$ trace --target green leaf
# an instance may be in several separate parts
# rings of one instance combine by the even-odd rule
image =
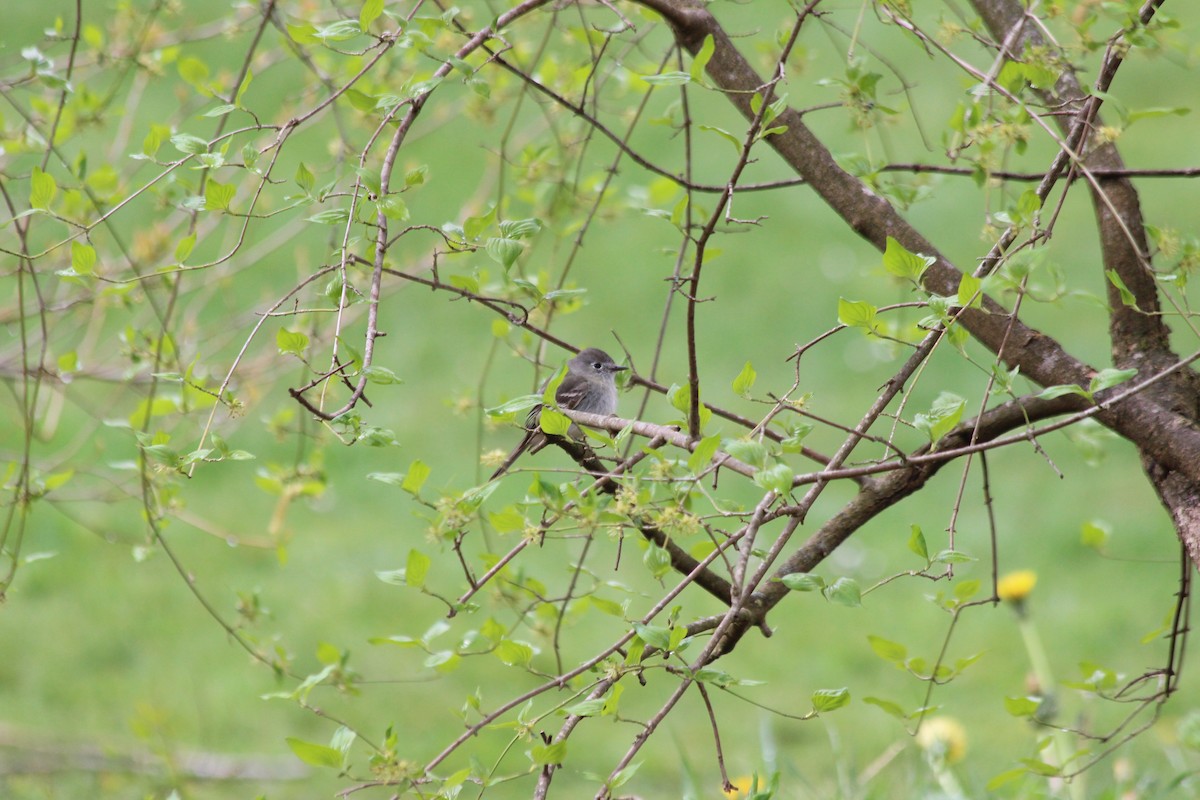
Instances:
[[[792,573],[782,577],[781,582],[788,588],[794,591],[807,592],[821,590],[825,589],[825,581],[818,575],[807,573]]]
[[[565,760],[567,749],[567,740],[545,744],[535,745],[530,752],[530,758],[536,766],[544,766],[561,764]]]
[[[841,324],[851,327],[860,327],[870,331],[874,329],[876,320],[877,311],[876,307],[864,301],[853,301],[843,298],[839,298],[838,305],[838,320]]]
[[[936,259],[931,256],[921,256],[908,251],[905,247],[892,237],[888,235],[883,259],[883,265],[886,271],[896,276],[918,282],[923,273]]]
[[[294,41],[300,44],[316,44],[319,40],[316,34],[316,30],[314,26],[310,24],[302,24],[298,25],[288,24],[286,26],[289,37]]]
[[[1005,709],[1010,715],[1018,717],[1031,717],[1037,712],[1041,705],[1041,701],[1037,699],[1029,697],[1006,697],[1004,701]]]
[[[1097,520],[1093,520],[1084,523],[1081,527],[1081,543],[1085,546],[1103,552],[1111,535],[1111,529],[1108,524]]]
[[[371,23],[382,14],[384,7],[384,0],[365,0],[361,9],[359,19],[359,26],[362,31],[367,31]]]
[[[213,93],[207,84],[210,74],[209,66],[199,58],[190,56],[179,60],[177,68],[180,76],[201,93],[207,96]]]
[[[897,642],[891,641],[875,635],[868,635],[868,641],[873,651],[880,657],[899,666],[903,665],[907,657],[907,648],[903,645]]]
[[[153,158],[161,146],[170,137],[170,127],[159,124],[152,124],[149,131],[143,140],[142,147],[142,152],[146,157]]]
[[[959,306],[977,308],[981,307],[982,303],[982,295],[981,290],[982,284],[982,280],[970,274],[964,273],[961,278],[957,294],[957,302]]]
[[[707,34],[701,47],[694,57],[690,68],[689,75],[691,80],[698,83],[702,82],[705,69],[715,50],[715,41],[712,34]]]
[[[375,365],[362,369],[362,374],[367,377],[369,382],[378,385],[391,385],[403,382],[394,371],[386,367]]]
[[[832,584],[826,587],[822,591],[826,598],[835,603],[850,607],[861,607],[861,590],[856,580],[846,577],[840,577]]]
[[[314,766],[340,769],[343,763],[343,755],[339,750],[326,746],[305,741],[289,736],[286,741],[294,754],[304,762]]]
[[[236,187],[231,184],[222,184],[210,179],[205,185],[205,208],[211,210],[224,210],[228,208],[236,192]]]
[[[1137,374],[1137,369],[1126,369],[1122,370],[1113,368],[1106,368],[1097,373],[1090,382],[1089,388],[1089,392],[1093,394],[1104,390],[1128,381]]]
[[[878,707],[886,713],[898,719],[905,720],[909,717],[900,705],[877,697],[870,696],[863,698],[862,702]]]
[[[671,565],[670,556],[666,549],[653,544],[649,544],[646,551],[643,556],[643,563],[647,568],[654,579],[660,579],[668,573],[671,569]]]
[[[189,234],[180,241],[175,250],[174,255],[176,262],[181,264],[189,257],[193,250],[196,242],[196,234]]]
[[[418,493],[431,473],[431,468],[419,459],[411,463],[403,481],[401,485],[401,489],[414,495]]]
[[[747,397],[750,390],[754,384],[756,379],[756,372],[752,366],[751,362],[747,361],[742,369],[733,381],[732,386],[734,393],[743,397]]]
[[[57,193],[58,187],[53,176],[45,172],[40,168],[34,165],[31,176],[30,207],[37,209],[48,209]]]
[[[638,636],[648,645],[665,651],[670,649],[670,630],[666,627],[646,625],[641,623],[634,623],[633,627]]]
[[[929,556],[926,542],[921,529],[918,525],[912,524],[908,544],[909,549],[921,558],[927,561],[929,560]]]
[[[1117,289],[1123,305],[1130,307],[1136,307],[1136,299],[1131,290],[1129,290],[1118,272],[1114,270],[1107,270],[1105,274],[1112,285]]]
[[[379,209],[387,218],[396,220],[402,222],[410,218],[410,213],[406,203],[398,194],[390,194],[378,201],[377,205]]]
[[[282,328],[277,331],[276,340],[278,351],[282,354],[293,354],[298,356],[302,355],[309,343],[309,338],[306,334],[289,330],[285,328]]]
[[[757,471],[753,477],[754,482],[763,489],[774,491],[781,495],[786,494],[791,490],[794,473],[790,467],[782,463],[776,463],[769,467]]]
[[[511,666],[525,666],[530,663],[534,655],[534,649],[529,644],[515,640],[505,639],[498,643],[494,651],[495,656],[505,664]]]
[[[193,155],[208,152],[208,141],[189,134],[180,133],[175,135],[170,138],[172,145],[181,152],[186,154]]]
[[[585,717],[597,716],[602,713],[607,702],[605,699],[593,699],[580,702],[564,708],[565,713],[572,716]]]
[[[416,549],[411,549],[408,553],[405,570],[405,583],[414,588],[419,588],[423,587],[431,565],[431,559]]]
[[[1075,394],[1090,399],[1090,394],[1081,386],[1074,384],[1066,384],[1062,385],[1056,385],[1045,388],[1042,392],[1038,393],[1035,397],[1042,399],[1053,399],[1068,394]]]
[[[697,128],[704,131],[708,131],[716,134],[731,143],[737,153],[741,153],[743,144],[741,140],[731,133],[721,128],[714,126],[699,124]]]
[[[485,250],[489,256],[507,271],[513,265],[524,249],[524,244],[518,240],[500,237],[494,237],[488,239],[485,245]]]
[[[641,766],[643,762],[639,761],[630,764],[616,772],[606,783],[607,788],[611,790],[619,787],[628,782],[635,774]]]
[[[233,104],[223,104],[215,107],[204,113],[202,116],[208,118],[220,117],[228,114],[237,109],[237,106]]]
[[[967,601],[979,591],[981,584],[979,580],[975,579],[969,579],[959,582],[954,589],[954,598],[962,602]]]
[[[1022,768],[1014,768],[1000,773],[991,778],[986,784],[986,788],[989,792],[993,792],[999,789],[1004,785],[1022,777],[1027,774],[1026,770]]]
[[[298,186],[307,194],[311,194],[315,184],[315,177],[303,162],[299,162],[294,178]]]
[[[768,455],[768,450],[762,442],[757,440],[735,439],[726,439],[723,443],[723,449],[735,458],[749,465],[760,469],[765,467]]]
[[[541,395],[528,394],[520,396],[512,399],[500,405],[485,409],[485,413],[490,417],[500,417],[525,411],[542,402]]]
[[[655,86],[670,85],[680,85],[691,81],[691,74],[677,71],[670,71],[657,74],[649,75],[640,75],[641,79],[650,84]]]
[[[511,239],[528,239],[540,232],[542,228],[541,220],[536,218],[527,218],[519,220],[507,220],[499,223],[498,228],[503,237]]]
[[[421,165],[407,171],[405,175],[405,187],[411,187],[421,185],[425,183],[428,177],[429,169],[428,165]]]
[[[1042,200],[1033,189],[1026,189],[1018,200],[1016,210],[1017,218],[1021,220],[1032,221],[1035,215],[1041,210],[1042,204]]]
[[[472,276],[466,275],[450,275],[448,279],[451,286],[472,294],[478,294],[480,290],[480,285],[478,279]]]
[[[487,213],[481,216],[468,217],[463,224],[464,236],[468,239],[476,239],[496,220],[496,209],[494,205]]]
[[[247,69],[244,77],[235,94],[234,103],[236,106],[241,107],[243,97],[252,82],[254,75],[253,70]]]
[[[847,705],[851,700],[851,696],[847,687],[838,689],[821,689],[812,693],[811,699],[814,710],[820,713],[832,711]]]
[[[338,224],[349,220],[349,210],[342,208],[330,209],[318,213],[307,218],[307,220],[313,222],[321,224]]]
[[[94,247],[75,241],[71,242],[71,267],[77,275],[89,275],[94,274],[97,257]]]
[[[1056,766],[1047,762],[1031,758],[1019,759],[1027,770],[1035,774],[1047,777],[1057,777],[1061,775],[1062,771],[1061,767]]]
[[[499,512],[492,512],[488,514],[488,521],[496,531],[503,534],[524,530],[528,524],[526,517],[510,505]]]
[[[539,422],[541,430],[548,435],[554,435],[563,436],[567,434],[571,424],[571,420],[561,413],[552,408],[547,407],[543,407],[540,414],[540,418]]]
[[[1130,111],[1126,122],[1130,124],[1141,119],[1153,118],[1165,116],[1184,116],[1190,113],[1191,108],[1185,107],[1157,107]]]
[[[693,473],[698,473],[711,461],[719,446],[721,437],[715,434],[704,438],[698,443],[688,460],[688,468]]]
[[[928,413],[915,415],[913,423],[916,428],[926,431],[934,444],[957,426],[962,417],[966,402],[964,398],[949,392],[941,392],[933,402]]]

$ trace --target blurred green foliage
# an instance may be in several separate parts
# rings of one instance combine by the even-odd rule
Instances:
[[[266,24],[257,5],[87,1],[70,75],[74,5],[53,1],[5,9],[0,172],[7,208],[0,247],[31,258],[6,269],[4,454],[9,526],[3,568],[15,572],[0,612],[0,793],[7,797],[324,797],[364,780],[410,777],[483,714],[577,665],[624,634],[677,580],[663,554],[622,523],[617,503],[655,507],[656,523],[702,554],[697,515],[712,521],[711,480],[674,505],[663,477],[688,468],[686,453],[651,458],[636,492],[608,503],[573,496],[567,458],[551,447],[487,490],[480,455],[510,446],[519,432],[484,412],[535,390],[565,359],[503,315],[531,308],[530,321],[575,345],[627,350],[638,373],[681,388],[688,378],[681,296],[666,314],[684,224],[711,214],[716,199],[636,166],[593,128],[478,52],[452,53],[500,10],[487,5],[279,4]],[[909,503],[889,509],[840,548],[775,611],[770,640],[752,630],[706,684],[730,777],[779,774],[779,797],[913,797],[959,789],[982,798],[991,780],[1002,797],[1056,796],[1056,784],[1030,773],[1058,743],[1034,718],[1027,624],[1036,624],[1059,687],[1057,725],[1110,731],[1131,709],[1097,695],[1166,662],[1163,624],[1174,608],[1180,546],[1129,445],[1087,424],[988,456],[1000,572],[1029,568],[1040,578],[1019,619],[1007,605],[959,608],[992,592],[991,540],[978,468],[948,467]],[[916,301],[920,256],[865,246],[805,186],[738,194],[707,252],[696,338],[705,401],[757,419],[793,384],[810,419],[758,480],[768,490],[815,466],[794,456],[801,444],[829,453],[872,401],[930,310],[880,308]],[[846,166],[898,206],[950,256],[969,266],[1005,220],[1031,214],[1022,184],[879,169],[886,163],[941,161],[971,136],[965,81],[883,17],[890,3],[841,4],[806,27],[787,66],[787,97]],[[644,160],[719,189],[737,159],[746,125],[689,62],[669,54],[670,34],[633,5],[546,8],[490,42],[543,85],[583,104]],[[566,758],[553,787],[562,796],[590,796],[677,684],[659,662],[592,707],[573,683],[503,717],[442,767],[505,780],[460,796],[527,797],[539,768]],[[1194,100],[1197,10],[1188,6],[1134,49],[1106,108],[1131,166],[1193,167],[1195,122],[1175,109]],[[1022,315],[1098,368],[1109,364],[1102,282],[1085,199],[1068,196],[1052,243],[999,278],[1029,288]],[[1191,675],[1151,729],[1084,776],[1089,796],[1195,796]],[[942,347],[876,432],[908,450],[940,437],[978,409],[993,362],[980,347]],[[710,712],[693,691],[665,723],[621,790],[645,797],[720,797]],[[1185,302],[1196,227],[1187,180],[1139,183],[1163,256]],[[1012,110],[1007,128],[969,153],[976,168],[1038,172],[1055,150]],[[1051,3],[1050,22],[1082,60],[1125,21],[1129,3]],[[769,67],[792,17],[767,4],[712,5],[762,71]],[[372,364],[363,368],[377,212],[394,227],[386,264],[443,290],[384,274]],[[916,709],[959,720],[968,740],[960,761],[910,737]],[[687,414],[686,397],[627,391],[621,414],[666,425]],[[206,780],[194,753],[240,755],[279,779]],[[320,423],[288,393],[299,388],[329,411],[350,396],[342,377],[365,380],[367,405]],[[968,56],[989,64],[950,5],[921,19]],[[388,194],[378,180],[396,124],[425,92],[433,93],[396,155]],[[466,603],[463,559],[477,576],[525,540],[510,568]],[[692,586],[666,610],[682,624],[723,609]],[[725,508],[753,509],[763,492],[723,472],[718,490]],[[759,146],[742,184],[791,179],[778,156]],[[837,512],[854,487],[831,485],[798,535]],[[970,554],[946,581],[907,576],[935,563],[946,550]],[[591,715],[562,752],[549,742],[567,708]],[[533,541],[541,516],[574,503],[579,517]],[[660,618],[638,636],[679,648],[679,627]],[[840,322],[852,327],[793,362],[786,357]],[[746,432],[714,417],[703,430],[714,444]],[[1002,79],[1036,84],[1045,64]],[[884,458],[882,445],[865,443],[856,458]]]

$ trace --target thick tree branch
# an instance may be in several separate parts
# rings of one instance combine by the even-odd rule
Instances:
[[[854,231],[882,251],[889,235],[911,251],[933,256],[935,260],[923,277],[924,288],[941,295],[956,294],[963,274],[935,246],[902,217],[891,204],[837,164],[831,152],[817,138],[794,109],[786,109],[775,121],[787,129],[765,139],[775,150]],[[1021,374],[1044,386],[1073,383],[1086,386],[1097,370],[1066,352],[1057,341],[1013,318],[1000,304],[985,296],[979,309],[963,309],[958,319],[977,340],[996,353],[1003,347],[1003,359],[1010,368],[1019,366]],[[639,0],[640,4],[659,12],[673,29],[681,44],[695,54],[710,34],[716,49],[706,68],[707,74],[745,118],[752,120],[751,98],[764,84],[708,9],[694,0]],[[1132,441],[1166,467],[1184,472],[1190,480],[1200,484],[1200,432],[1190,415],[1155,403],[1150,397],[1138,395],[1097,416],[1101,422]]]
[[[1087,93],[1072,70],[1064,69],[1053,89],[1038,92],[1046,104],[1052,107],[1077,110],[1075,114],[1054,116],[1070,142],[1080,141],[1080,149],[1086,151],[1085,166],[1102,171],[1090,186],[1105,271],[1116,273],[1135,298],[1135,306],[1126,306],[1118,288],[1108,279],[1105,283],[1110,310],[1110,329],[1114,363],[1121,368],[1157,369],[1173,360],[1166,326],[1161,316],[1157,286],[1149,266],[1149,250],[1138,196],[1130,178],[1111,173],[1125,169],[1125,164],[1114,142],[1098,137],[1089,148],[1086,143],[1091,133],[1102,125],[1098,110],[1124,57],[1125,45],[1123,34],[1110,41],[1094,92]],[[1023,4],[1014,0],[973,0],[972,4],[996,40],[1009,44],[1008,58],[1022,60],[1031,49],[1045,51],[1050,47],[1039,27],[1029,21]],[[1149,22],[1161,0],[1145,4],[1139,19],[1143,25]]]

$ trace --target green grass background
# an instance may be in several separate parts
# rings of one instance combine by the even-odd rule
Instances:
[[[290,759],[286,736],[325,743],[341,718],[378,742],[389,724],[400,732],[401,756],[422,763],[462,730],[454,712],[478,688],[485,710],[537,684],[535,678],[481,655],[445,677],[427,670],[418,651],[368,644],[374,636],[418,635],[444,617],[442,604],[378,580],[374,572],[401,567],[411,547],[438,554],[429,585],[450,597],[464,589],[452,554],[429,544],[421,508],[396,488],[365,478],[369,473],[401,471],[416,457],[433,468],[426,495],[462,489],[479,479],[478,451],[510,446],[514,430],[480,430],[476,411],[456,413],[455,402],[482,391],[487,406],[531,388],[529,365],[493,345],[491,315],[412,286],[388,286],[378,360],[404,378],[403,385],[373,388],[369,422],[395,431],[400,448],[328,447],[322,464],[331,486],[321,498],[288,509],[286,558],[262,542],[276,500],[253,486],[257,468],[291,461],[298,443],[267,435],[262,421],[293,405],[284,388],[304,380],[292,366],[277,371],[280,382],[240,387],[246,414],[219,424],[232,445],[254,452],[258,460],[205,467],[179,486],[181,504],[205,529],[175,519],[166,534],[199,590],[230,620],[240,594],[257,593],[267,611],[249,632],[286,650],[300,675],[320,670],[316,649],[324,642],[351,652],[351,666],[368,681],[352,696],[321,686],[309,699],[326,717],[262,695],[291,687],[254,662],[212,621],[161,551],[133,557],[148,542],[137,502],[126,498],[136,478],[108,466],[135,457],[129,432],[99,424],[128,414],[135,402],[128,386],[105,384],[72,385],[61,423],[35,457],[45,469],[76,468],[70,491],[34,508],[23,554],[54,554],[24,566],[0,613],[0,723],[13,758],[30,746],[98,744],[109,754],[148,749],[162,757],[158,776],[75,773],[0,776],[0,793],[14,797],[164,797],[174,789],[193,798],[328,797],[347,781],[316,769],[298,783],[207,783],[172,779],[173,754],[190,750]],[[926,687],[873,655],[865,637],[879,634],[932,661],[947,633],[949,618],[926,598],[953,585],[908,578],[881,588],[852,610],[809,595],[791,597],[773,614],[774,638],[752,634],[719,666],[758,685],[714,698],[726,760],[732,775],[779,768],[787,797],[858,797],[855,781],[893,746],[903,746],[862,791],[869,797],[907,797],[931,791],[931,778],[901,725],[861,699],[876,695],[915,709]],[[1164,641],[1141,642],[1173,608],[1179,544],[1129,445],[1105,438],[1098,463],[1066,434],[1042,442],[1056,469],[1025,446],[990,455],[1002,570],[1033,568],[1041,577],[1031,607],[1060,680],[1078,679],[1080,661],[1096,662],[1131,677],[1165,662]],[[723,254],[706,268],[699,343],[707,400],[753,416],[765,408],[737,398],[728,385],[747,359],[759,370],[756,391],[782,391],[792,380],[791,349],[835,324],[838,296],[896,303],[909,294],[883,277],[878,254],[848,235],[807,189],[738,197],[735,215],[770,219],[746,233],[719,239]],[[588,289],[585,307],[554,327],[568,341],[614,349],[614,330],[646,370],[657,331],[676,237],[664,220],[629,213],[596,221],[573,275]],[[1024,694],[1028,661],[1009,608],[978,608],[965,616],[950,645],[951,659],[981,653],[982,658],[932,700],[967,726],[970,751],[959,772],[973,797],[991,776],[1036,753],[1035,732],[1004,710],[1003,698]],[[301,274],[327,259],[321,231],[277,245],[258,264],[187,286],[198,324],[217,324],[204,355],[221,370],[260,310]],[[402,157],[407,165],[428,163],[433,181],[410,203],[420,220],[451,220],[487,170],[498,126],[461,125],[432,103]],[[920,496],[880,517],[833,555],[821,573],[854,577],[864,585],[920,564],[904,545],[914,523],[940,548],[961,472],[946,467]],[[718,797],[712,738],[704,708],[692,694],[664,726],[631,788],[644,797]],[[813,411],[851,425],[895,367],[883,349],[852,334],[804,357],[800,381]],[[980,254],[981,201],[966,179],[943,179],[909,215],[949,255],[964,265]],[[1176,741],[1176,726],[1198,699],[1191,674],[1156,726],[1121,751],[1149,796],[1196,762]],[[555,778],[561,796],[587,796],[639,729],[633,723],[602,720],[581,727],[571,752],[588,754]],[[1185,104],[1194,58],[1132,58],[1115,91],[1138,108]],[[1055,307],[1025,306],[1030,318],[1098,367],[1107,364],[1103,313],[1087,302],[1069,300]],[[662,592],[644,573],[637,543],[600,537],[588,563],[636,613]],[[1131,166],[1190,165],[1195,123],[1187,116],[1130,129],[1121,144]],[[1085,201],[1079,193],[1068,204],[1051,253],[1076,287],[1102,293]],[[885,31],[914,84],[917,112],[936,129],[955,102],[934,79],[943,67]],[[943,389],[977,400],[984,378],[977,369],[945,351],[913,390],[911,410],[923,409]],[[976,468],[968,479],[956,546],[981,558],[955,576],[989,580],[987,522]],[[1184,228],[1194,224],[1187,181],[1141,183],[1148,222]],[[12,9],[3,42],[6,65],[69,5],[44,3]],[[553,539],[521,556],[521,568],[561,587],[581,542]],[[621,621],[591,614],[574,621],[564,659],[570,665],[624,630]],[[623,717],[643,720],[675,685],[653,671],[623,695]],[[814,86],[820,57],[836,46],[815,36],[791,90],[807,105],[834,96]],[[1109,728],[1126,708],[1066,695],[1066,723]],[[855,701],[820,720],[803,722],[771,713],[805,714],[813,690],[845,686]],[[660,381],[686,380],[681,317],[672,319]],[[567,254],[572,232],[549,228],[529,257],[552,271]],[[258,75],[247,99],[269,107],[290,85],[288,67]],[[813,124],[840,154],[869,144],[832,114]],[[701,139],[704,179],[719,181],[733,156],[728,144]],[[1080,526],[1098,519],[1114,531],[1107,557],[1080,544]],[[166,88],[153,86],[138,112],[150,119],[174,114],[178,103]],[[799,535],[815,528],[849,496],[845,487],[831,487]],[[662,135],[634,141],[655,159],[677,164],[677,143]],[[720,99],[700,98],[698,117],[741,130]],[[486,764],[507,746],[512,731],[485,731],[476,751]],[[908,131],[886,133],[897,160],[922,158]],[[728,5],[716,9],[748,30],[765,11]],[[689,617],[717,612],[716,603],[687,591],[682,601]],[[1114,786],[1111,759],[1087,775],[1096,794]],[[525,479],[512,476],[487,507],[519,498]],[[527,780],[486,791],[493,798],[529,796]],[[765,153],[749,179],[778,177],[779,162]],[[655,396],[643,416],[661,422],[676,413]],[[811,444],[828,452],[840,435],[818,427]],[[443,637],[447,644],[480,621],[459,617]],[[612,152],[598,145],[588,167],[599,171]],[[320,153],[320,135],[298,143],[296,152]],[[554,668],[547,644],[525,630],[542,648],[537,665]],[[565,467],[561,455],[546,451],[536,465]],[[1048,150],[1034,146],[1025,163],[1044,165]],[[223,41],[197,43],[195,52],[220,53]],[[618,188],[643,179],[626,164]],[[203,421],[187,421],[178,435],[195,435]],[[0,440],[14,458],[17,430]],[[1194,9],[1177,9],[1194,35]],[[520,771],[523,759],[515,756],[500,772]],[[273,331],[257,352],[273,351]]]

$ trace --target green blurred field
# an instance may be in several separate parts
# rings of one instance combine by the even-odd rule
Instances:
[[[318,672],[323,642],[350,653],[350,667],[364,680],[356,694],[319,686],[308,699],[315,712],[264,695],[295,687],[248,657],[202,607],[164,553],[149,541],[136,498],[136,474],[108,468],[136,457],[131,433],[102,422],[130,414],[137,391],[118,382],[69,386],[60,421],[33,457],[46,470],[76,469],[67,492],[35,507],[21,555],[50,555],[24,565],[0,612],[0,796],[16,798],[141,797],[233,798],[330,797],[350,781],[311,767],[300,781],[203,782],[174,775],[183,754],[207,751],[297,767],[286,737],[326,743],[341,719],[378,742],[389,725],[400,732],[400,757],[424,763],[463,729],[455,713],[478,688],[485,710],[536,685],[532,676],[482,655],[443,676],[423,666],[424,653],[367,641],[400,634],[417,636],[446,617],[441,603],[375,577],[402,566],[412,547],[437,555],[428,586],[447,597],[465,590],[453,553],[428,541],[426,511],[397,488],[365,477],[423,461],[433,469],[423,494],[430,499],[483,480],[478,453],[511,445],[515,430],[489,428],[467,400],[489,406],[533,388],[530,368],[494,341],[488,314],[410,285],[387,288],[378,358],[405,382],[371,389],[370,423],[394,431],[400,447],[329,447],[320,466],[330,483],[323,496],[288,507],[279,536],[267,534],[277,499],[254,486],[258,470],[293,463],[305,437],[274,438],[263,423],[282,411],[300,412],[285,389],[306,379],[298,369],[276,370],[271,383],[242,387],[243,416],[217,420],[222,436],[257,459],[204,466],[179,487],[180,514],[165,534],[198,589],[226,621],[238,621],[238,603],[255,595],[263,610],[244,632],[287,653],[298,675]],[[951,622],[926,597],[954,585],[906,578],[876,590],[855,610],[799,594],[778,608],[770,641],[753,632],[720,667],[736,677],[763,682],[713,697],[728,768],[733,776],[780,769],[786,798],[915,797],[934,791],[920,753],[898,722],[861,700],[876,695],[912,709],[925,703],[925,686],[872,654],[867,635],[883,636],[933,661]],[[1058,433],[1042,441],[1054,467],[1026,446],[989,455],[1001,570],[1032,569],[1040,575],[1031,608],[1060,681],[1080,680],[1084,660],[1131,677],[1165,663],[1166,643],[1143,640],[1173,609],[1180,546],[1129,445],[1098,434],[1099,453]],[[835,323],[838,296],[899,303],[909,296],[881,273],[878,254],[851,237],[805,189],[738,197],[738,217],[769,216],[764,225],[719,239],[723,253],[707,267],[699,346],[708,401],[752,416],[766,409],[736,397],[728,385],[747,360],[755,364],[760,391],[785,391],[796,374],[788,354]],[[596,221],[572,274],[588,289],[584,310],[561,319],[554,332],[573,343],[617,349],[610,328],[629,348],[639,371],[648,369],[672,263],[673,232],[663,220],[631,214]],[[1035,733],[1004,709],[1003,698],[1024,695],[1029,664],[1010,609],[985,607],[964,613],[949,648],[950,659],[983,656],[931,701],[968,728],[969,754],[959,770],[970,796],[983,797],[988,779],[1035,753]],[[329,241],[310,232],[299,238],[246,246],[262,258],[210,285],[198,280],[184,293],[199,329],[214,331],[205,357],[223,370],[261,309],[308,269],[326,261]],[[864,586],[921,565],[905,545],[913,524],[940,550],[962,471],[952,465],[923,492],[854,536],[821,570],[826,577],[851,576]],[[431,183],[419,194],[421,218],[450,219],[490,165],[495,127],[459,123],[432,115],[402,159],[430,167]],[[720,797],[708,717],[694,693],[666,723],[632,786],[644,797]],[[851,425],[895,367],[887,352],[854,334],[805,355],[799,378],[813,412]],[[1150,796],[1188,796],[1157,793],[1197,761],[1176,742],[1176,725],[1198,702],[1196,681],[1189,675],[1154,727],[1118,753]],[[966,179],[933,179],[933,197],[910,212],[945,252],[965,263],[981,254],[978,198]],[[588,558],[607,595],[641,614],[663,591],[644,570],[635,535],[621,542],[598,536]],[[1127,132],[1124,154],[1132,166],[1193,165],[1194,121],[1181,117]],[[1084,300],[1028,312],[1082,356],[1107,366],[1102,312]],[[1139,107],[1178,105],[1180,83],[1194,78],[1193,63],[1136,60],[1122,73],[1118,91]],[[148,753],[153,775],[54,769],[51,774],[20,774],[31,750],[75,754],[91,745],[111,757]],[[980,559],[956,570],[956,578],[990,581],[988,530],[976,463],[967,483],[955,547]],[[1148,220],[1160,226],[1194,227],[1192,185],[1183,180],[1140,183]],[[947,388],[977,403],[984,375],[947,351],[911,394],[916,409]],[[604,721],[587,726],[570,745],[605,774],[639,729],[633,723]],[[42,3],[9,8],[0,57],[6,65],[70,4]],[[553,538],[521,555],[520,566],[561,590],[583,545],[578,538]],[[573,621],[563,659],[568,667],[626,630],[622,620],[590,613]],[[1094,243],[1062,235],[1052,245],[1058,264],[1102,293]],[[912,45],[900,50],[921,102],[919,113],[937,128],[956,99],[919,94],[935,70]],[[1064,724],[1110,728],[1127,708],[1066,693]],[[675,684],[652,671],[644,688],[630,681],[621,708],[629,721],[651,715]],[[805,715],[813,690],[849,687],[851,706],[805,723],[768,712]],[[679,316],[674,317],[658,380],[668,385],[686,379]],[[574,232],[550,228],[533,251],[552,271],[562,264]],[[555,778],[561,796],[592,796],[598,779],[569,767]],[[286,92],[287,76],[265,71],[249,92],[265,105]],[[1097,520],[1113,530],[1106,557],[1080,543],[1081,526]],[[1088,773],[1089,796],[1113,796],[1112,759]],[[809,530],[836,511],[849,490],[834,486],[813,510]],[[481,760],[498,757],[512,737],[507,728],[480,736]],[[497,508],[521,496],[529,476],[510,476],[488,505]],[[690,618],[718,612],[718,604],[690,589],[681,600]],[[534,665],[553,672],[555,663],[543,631],[524,631],[542,650]],[[662,397],[651,397],[644,418],[663,422],[677,414]],[[483,792],[492,799],[529,796],[528,780]],[[467,615],[452,620],[443,647],[481,623]],[[719,180],[730,153],[715,146],[705,178]],[[1067,204],[1064,220],[1085,222],[1090,213],[1080,194]],[[17,458],[20,430],[0,432],[3,459]],[[841,440],[838,432],[818,428],[810,443],[827,452]],[[530,467],[567,467],[564,456],[547,449]],[[898,134],[895,161],[923,157]],[[1173,9],[1192,33],[1200,20],[1196,8]],[[599,173],[612,154],[600,145],[587,165]],[[751,180],[772,176],[778,165],[764,155]],[[671,143],[653,140],[647,151],[669,161]],[[274,330],[254,347],[258,356],[274,353]],[[644,178],[624,164],[619,191]],[[205,415],[195,415],[177,435],[197,435]],[[792,91],[823,97],[803,74]],[[851,138],[832,117],[822,136]],[[621,410],[632,413],[642,396],[629,393]],[[163,114],[175,113],[175,99],[162,91]],[[321,153],[315,135],[296,150]],[[812,40],[813,60],[830,43]]]

